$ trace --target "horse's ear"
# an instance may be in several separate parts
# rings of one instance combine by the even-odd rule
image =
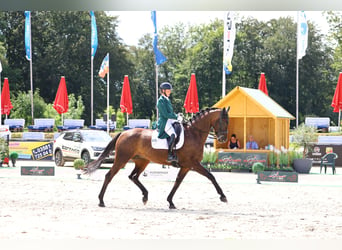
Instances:
[[[226,108],[227,112],[228,113],[230,109],[230,106],[229,106]]]

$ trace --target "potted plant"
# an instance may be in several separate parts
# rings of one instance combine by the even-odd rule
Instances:
[[[295,158],[296,159],[303,159],[303,152],[299,151],[295,149],[291,149],[288,151],[289,159],[289,166],[293,168]]]
[[[276,168],[277,163],[278,159],[278,154],[275,150],[271,150],[273,151],[270,151],[268,155],[269,163],[272,169],[275,168]]]
[[[205,147],[203,153],[203,157],[201,162],[203,166],[207,168],[209,163],[210,152],[208,148],[207,150],[207,147]]]
[[[289,162],[289,157],[287,151],[281,151],[279,155],[279,160],[280,168],[284,168],[288,166]]]
[[[216,164],[217,158],[218,158],[218,154],[213,148],[209,147],[205,147],[203,153],[203,157],[201,162],[203,166],[209,169]]]
[[[214,150],[212,150],[211,152],[210,150],[209,157],[209,164],[211,165],[215,165],[216,162],[218,157],[218,153]]]
[[[311,169],[312,165],[312,159],[307,159],[306,157],[313,147],[313,143],[317,141],[318,136],[315,128],[311,126],[306,126],[303,122],[302,124],[297,127],[297,128],[293,130],[292,134],[293,138],[293,143],[297,148],[299,147],[302,152],[302,158],[300,159],[294,159],[293,162],[294,168],[296,172],[301,173],[309,173]]]
[[[75,159],[73,163],[73,165],[75,169],[78,172],[76,172],[78,180],[79,179],[81,179],[82,170],[83,170],[85,165],[85,161],[82,159]]]
[[[17,152],[13,152],[11,153],[10,153],[9,157],[11,160],[13,167],[15,167],[16,161],[18,159],[18,155],[19,156]]]

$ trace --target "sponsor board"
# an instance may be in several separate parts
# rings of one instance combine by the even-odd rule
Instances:
[[[13,152],[17,152],[18,154],[18,159],[33,160],[52,160],[53,158],[53,142],[33,141],[10,141],[9,144],[9,149],[10,153]]]
[[[259,171],[257,174],[258,178],[257,179],[257,183],[260,184],[260,181],[280,182],[298,182],[298,173],[296,172],[277,171]]]
[[[21,166],[21,175],[41,176],[53,176],[55,175],[55,171],[54,167],[48,166]]]

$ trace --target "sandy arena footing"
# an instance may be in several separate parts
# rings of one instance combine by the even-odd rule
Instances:
[[[319,168],[313,167],[310,174],[300,174],[298,183],[265,182],[257,185],[255,173],[245,173],[213,172],[215,177],[228,199],[228,203],[221,202],[215,188],[208,179],[194,172],[189,172],[173,198],[177,210],[169,210],[166,198],[171,190],[178,171],[174,167],[166,168],[156,164],[149,164],[144,176],[140,176],[141,181],[149,191],[149,201],[143,206],[141,191],[127,178],[134,164],[130,163],[117,174],[109,185],[104,198],[106,208],[98,207],[98,195],[103,183],[104,176],[109,169],[100,169],[90,176],[82,175],[82,179],[77,179],[75,171],[72,167],[55,167],[55,176],[22,176],[20,172],[21,166],[54,166],[53,162],[40,162],[18,161],[16,168],[0,167],[0,239],[342,239],[342,169],[337,168],[337,174],[319,174]]]

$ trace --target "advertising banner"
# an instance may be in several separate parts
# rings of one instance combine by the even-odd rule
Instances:
[[[18,159],[33,160],[52,160],[53,158],[53,142],[48,141],[10,141],[9,143],[9,147],[10,153],[13,152],[17,152],[19,156]]]

